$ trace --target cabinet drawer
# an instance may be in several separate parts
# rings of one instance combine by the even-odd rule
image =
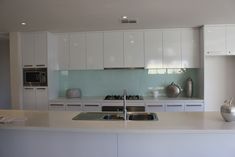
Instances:
[[[100,112],[101,110],[101,105],[100,104],[92,103],[85,103],[83,106],[83,111],[88,112]]]
[[[71,103],[66,105],[66,110],[69,111],[82,111],[82,105],[83,104],[79,103],[74,104],[76,103]]]
[[[201,103],[197,103],[193,104],[185,104],[185,111],[188,112],[200,112],[204,111],[204,105]]]
[[[149,112],[165,112],[165,105],[163,104],[146,104],[146,111]]]
[[[49,110],[54,111],[64,111],[65,109],[65,105],[61,103],[51,103],[49,106]]]
[[[166,112],[184,112],[184,105],[182,104],[167,104],[166,107]]]

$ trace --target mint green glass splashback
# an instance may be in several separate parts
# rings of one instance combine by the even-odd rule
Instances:
[[[82,96],[104,96],[110,94],[122,94],[124,88],[128,90],[128,94],[137,94],[145,96],[150,96],[152,89],[161,88],[160,92],[164,95],[164,88],[172,82],[178,83],[181,87],[184,87],[187,78],[190,77],[193,79],[194,85],[194,96],[198,96],[198,86],[199,82],[198,77],[199,69],[186,69],[184,73],[178,74],[148,74],[148,70],[142,69],[122,69],[120,70],[79,70],[63,71],[59,71],[59,96],[65,96],[65,91],[69,88],[80,88],[82,92]]]

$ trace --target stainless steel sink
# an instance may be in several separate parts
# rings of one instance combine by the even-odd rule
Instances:
[[[74,117],[73,120],[101,120],[105,121],[112,120],[124,120],[124,118],[123,113],[119,112],[113,112],[109,113],[105,112],[84,112],[86,113],[81,113]],[[145,121],[157,121],[158,119],[157,115],[156,113],[140,112],[129,112],[127,115],[127,120]]]

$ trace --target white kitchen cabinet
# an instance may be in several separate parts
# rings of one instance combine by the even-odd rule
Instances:
[[[52,111],[65,111],[65,104],[62,102],[50,102],[49,106],[49,110]]]
[[[123,48],[124,50],[123,41],[123,32],[119,31],[111,31],[109,32],[104,32],[104,68],[119,68],[124,67],[124,57]]]
[[[145,108],[146,112],[165,112],[166,111],[165,106],[164,104],[152,103],[147,103],[146,106],[146,110]]]
[[[230,55],[235,55],[235,43],[234,45],[235,41],[235,26],[233,25],[228,25],[226,28],[226,33],[227,41],[226,39],[227,43],[227,54]]]
[[[31,32],[29,33],[21,33],[22,45],[22,58],[23,66],[24,68],[31,67],[46,67],[47,65],[47,33],[45,32]]]
[[[166,112],[184,112],[184,105],[182,104],[166,104]]]
[[[162,30],[146,30],[144,33],[144,38],[145,56],[145,68],[149,69],[154,68],[162,68],[163,62],[163,34]]]
[[[86,42],[85,33],[81,32],[83,33],[71,33],[69,39],[70,46],[69,47],[69,69],[72,70],[82,70],[86,68]]]
[[[204,47],[205,55],[225,55],[227,54],[226,49],[226,27],[223,25],[220,25],[216,26],[205,26],[204,29]]]
[[[200,68],[200,52],[199,47],[200,49],[199,42],[199,29],[182,29],[181,32],[181,42],[182,60],[182,68]]]
[[[181,61],[182,63],[181,57],[180,32],[180,30],[176,29],[172,29],[167,30],[164,30],[163,33],[163,61],[164,63],[163,67],[166,68],[181,68]]]
[[[48,92],[47,87],[24,87],[23,92],[23,109],[38,110],[48,110]]]
[[[203,112],[204,110],[204,104],[202,103],[186,103],[185,106],[185,112]]]
[[[131,31],[129,32],[124,32],[124,66],[127,67],[144,67],[144,45],[143,39],[144,39],[142,31]]]
[[[56,66],[58,70],[68,70],[69,68],[69,35],[66,33],[59,33],[55,34],[55,36],[56,41],[55,44],[55,50],[57,53],[57,66]]]
[[[101,104],[92,102],[93,103],[88,102],[84,102],[83,105],[83,111],[88,112],[100,112],[101,110]]]
[[[69,102],[71,103],[67,103],[66,106],[66,110],[69,111],[82,111],[82,103],[80,102]]]
[[[24,87],[23,90],[23,109],[28,110],[32,110],[36,109],[35,102],[36,104],[36,101],[35,88],[31,87]]]
[[[102,69],[104,68],[103,61],[103,33],[101,32],[90,32],[86,33],[86,69]]]

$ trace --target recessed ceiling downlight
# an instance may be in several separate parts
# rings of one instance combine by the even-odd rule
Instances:
[[[122,19],[127,19],[129,17],[125,16],[122,16]]]
[[[21,22],[22,27],[23,26],[27,25],[27,23],[25,22]]]

